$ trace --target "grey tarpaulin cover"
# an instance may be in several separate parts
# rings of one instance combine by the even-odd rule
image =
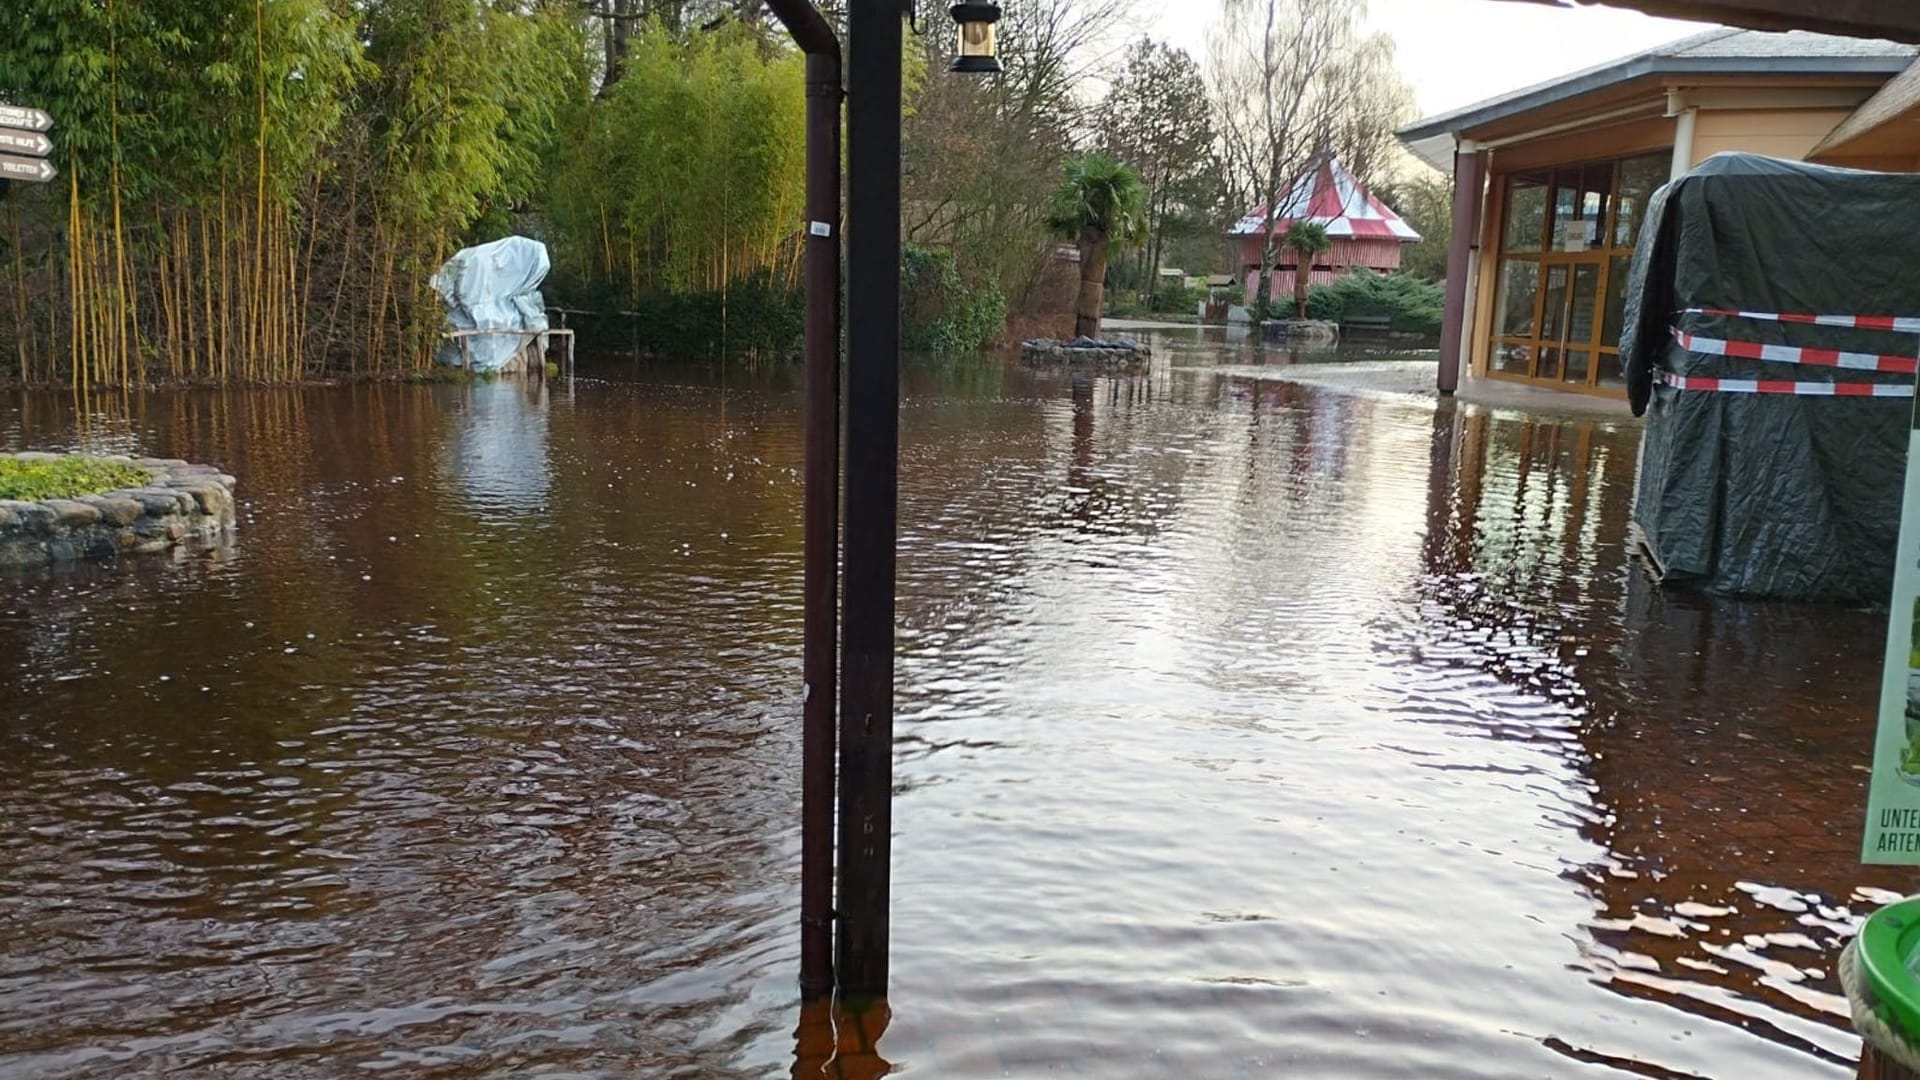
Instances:
[[[459,251],[434,274],[430,284],[447,305],[449,326],[454,330],[493,329],[527,331],[527,334],[490,334],[471,337],[468,346],[474,371],[495,372],[512,360],[529,342],[531,334],[543,334],[549,328],[539,287],[551,266],[545,244],[525,237],[512,236]],[[439,362],[459,366],[466,362],[458,341],[443,341],[438,353]]]
[[[1731,358],[1682,348],[1671,335],[1676,327],[1701,338],[1914,357],[1920,339],[1881,331],[1680,312],[1696,308],[1791,314],[1920,316],[1920,176],[1860,172],[1741,154],[1720,154],[1656,193],[1632,263],[1621,347],[1633,412],[1647,417],[1634,518],[1665,582],[1734,595],[1884,604],[1890,594],[1912,407],[1911,399],[1760,394],[1681,389],[1659,383],[1657,373],[1735,379],[1913,384],[1913,375]]]

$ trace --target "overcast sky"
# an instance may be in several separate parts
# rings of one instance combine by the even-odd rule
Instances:
[[[1605,8],[1556,9],[1543,6],[1487,0],[1369,0],[1370,20],[1396,37],[1399,66],[1415,90],[1423,116],[1446,111],[1710,28],[1704,25]],[[1140,0],[1140,9],[1153,36],[1179,44],[1204,61],[1207,32],[1218,19],[1218,0]],[[1195,18],[1195,9],[1205,10],[1206,18]]]

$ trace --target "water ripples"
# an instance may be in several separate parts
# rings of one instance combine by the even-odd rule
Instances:
[[[1296,386],[1194,346],[1148,380],[1053,376],[987,362],[910,369],[903,414],[892,1024],[879,1049],[904,1076],[1469,1076],[1843,1077],[1855,1050],[1835,996],[1836,949],[1897,881],[1854,866],[1857,738],[1871,714],[1873,616],[1666,597],[1643,582],[1625,548],[1636,431],[1612,423],[1546,421]],[[753,1077],[785,1075],[794,1059],[799,678],[799,411],[790,378],[678,371],[532,393],[511,384],[166,395],[82,424],[55,398],[0,411],[0,446],[102,445],[218,461],[241,478],[243,529],[215,550],[10,578],[0,606],[0,997],[0,1077],[335,1075]]]

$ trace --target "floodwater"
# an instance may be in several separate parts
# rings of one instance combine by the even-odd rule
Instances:
[[[1146,378],[1068,378],[987,359],[910,367],[904,404],[891,1021],[877,1055],[911,1078],[1849,1077],[1856,1052],[1834,975],[1837,950],[1858,919],[1914,877],[1856,865],[1882,620],[1878,614],[1667,596],[1648,585],[1625,545],[1638,431],[1623,420],[1536,417],[1263,379],[1251,351],[1188,346]],[[0,580],[0,1077],[779,1077],[795,1068],[801,412],[793,374],[604,365],[576,384],[171,393],[102,404],[82,424],[65,396],[0,396],[0,449],[88,445],[212,461],[239,477],[243,521],[225,547]]]

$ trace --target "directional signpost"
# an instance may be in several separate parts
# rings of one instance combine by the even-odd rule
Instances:
[[[53,149],[52,139],[45,133],[53,127],[52,117],[43,110],[0,104],[0,179],[29,182],[44,182],[52,180],[58,173],[46,158]]]

